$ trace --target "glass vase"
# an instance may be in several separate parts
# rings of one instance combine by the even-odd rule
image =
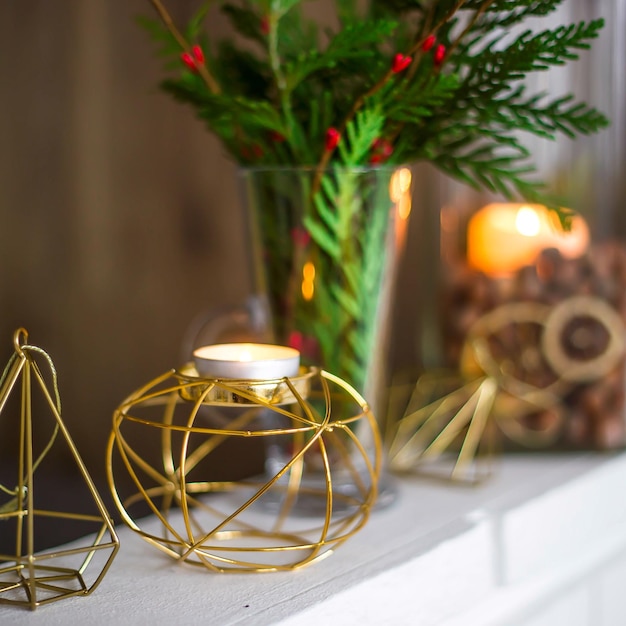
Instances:
[[[320,367],[349,384],[364,398],[382,429],[389,383],[389,352],[391,317],[397,268],[404,246],[411,205],[412,174],[407,167],[373,167],[369,168],[337,168],[318,171],[313,168],[253,168],[240,170],[241,186],[249,231],[250,260],[256,295],[247,303],[248,330],[255,327],[257,339],[294,347],[300,351],[302,365]],[[350,435],[346,432],[342,455],[337,455],[333,486],[336,506],[352,493],[359,483],[371,480],[366,465],[359,468]],[[306,457],[302,482],[310,493],[324,478],[314,448]],[[266,472],[272,473],[291,453],[268,439]],[[378,486],[378,506],[392,502],[394,491],[387,480],[380,480]],[[311,498],[301,497],[297,507],[312,514],[323,507]],[[337,403],[331,420],[348,422],[354,418]],[[354,432],[366,446],[380,447],[370,432]],[[285,424],[275,423],[269,428],[284,428]],[[355,482],[355,472],[362,477]]]
[[[241,170],[240,175],[250,231],[251,265],[257,292],[266,295],[272,341],[298,348],[305,365],[317,365],[345,380],[363,395],[381,420],[383,416],[383,400],[388,381],[387,361],[390,330],[390,316],[398,261],[403,248],[411,201],[411,171],[405,167],[377,167],[373,168],[337,168],[321,171],[311,168],[255,168]]]

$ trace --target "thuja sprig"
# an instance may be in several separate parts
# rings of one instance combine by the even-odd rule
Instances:
[[[551,139],[595,132],[609,123],[595,108],[574,101],[570,95],[527,95],[521,82],[528,74],[574,61],[598,34],[604,23],[598,20],[509,36],[510,27],[530,17],[544,17],[556,9],[564,0],[370,0],[365,8],[350,0],[335,0],[340,28],[322,33],[315,22],[304,18],[301,0],[248,0],[216,1],[245,45],[232,38],[217,45],[207,39],[200,26],[207,13],[206,4],[183,31],[177,28],[161,0],[150,0],[161,22],[144,21],[153,37],[161,42],[169,68],[175,60],[179,69],[161,85],[176,98],[191,105],[240,164],[310,165],[322,172],[327,165],[344,164],[347,153],[357,165],[428,160],[454,176],[474,185],[512,195],[539,196],[545,187],[534,176],[529,154],[516,137],[519,130]],[[376,110],[378,137],[362,134],[374,127],[357,122],[361,111],[370,117]],[[356,152],[341,147],[344,142],[360,146]],[[362,149],[366,141],[371,141],[370,149]]]
[[[422,33],[408,50],[404,54],[400,51],[396,53],[390,66],[380,79],[365,92],[357,96],[350,110],[341,123],[337,131],[340,136],[359,110],[364,106],[368,99],[374,96],[398,74],[409,67],[413,61],[412,55],[422,48],[428,39],[435,37],[438,30],[452,18],[463,5],[466,0],[456,0],[452,6],[439,20],[433,27],[431,32],[427,34]],[[333,150],[327,144],[317,167],[318,177],[331,159]],[[435,4],[429,16],[431,22]],[[484,0],[487,4],[493,0]],[[416,63],[416,67],[420,60],[419,58]]]

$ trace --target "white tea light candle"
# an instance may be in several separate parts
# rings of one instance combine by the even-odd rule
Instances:
[[[214,378],[235,379],[269,380],[298,375],[300,360],[300,352],[290,347],[267,344],[245,343],[231,343],[229,344],[218,344],[200,347],[193,352],[194,359],[198,373],[202,376]]]

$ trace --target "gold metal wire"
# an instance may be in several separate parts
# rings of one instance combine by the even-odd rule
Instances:
[[[290,570],[306,566],[330,555],[334,549],[364,526],[374,503],[381,464],[381,442],[376,421],[366,401],[345,381],[318,368],[302,369],[299,376],[266,381],[202,379],[191,365],[163,374],[129,396],[114,412],[112,430],[107,449],[107,468],[110,490],[125,523],[147,542],[178,561],[201,566],[213,572],[265,572]],[[275,463],[260,476],[238,481],[207,480],[198,476],[204,462],[217,448],[233,438],[242,444],[261,443]],[[152,442],[160,459],[152,463],[135,449],[132,441]],[[159,523],[159,532],[147,532],[137,514],[153,513]],[[122,482],[134,485],[123,493]]]
[[[17,476],[17,484],[14,489],[1,485],[1,491],[14,497],[0,507],[0,524],[8,520],[16,520],[15,554],[0,554],[0,603],[35,609],[39,606],[70,597],[87,595],[93,592],[103,579],[119,548],[119,543],[112,521],[78,452],[61,417],[56,371],[50,357],[39,347],[26,344],[28,333],[20,327],[14,334],[14,352],[0,380],[0,414],[4,410],[8,399],[21,378],[20,437]],[[58,433],[68,447],[98,512],[93,515],[39,509],[35,507],[35,473],[55,443],[60,443]],[[36,553],[34,530],[37,523],[46,520],[58,524],[60,520],[71,520],[89,523],[88,531],[96,523],[100,528],[94,535],[82,537],[71,547]],[[35,458],[33,445],[34,433],[31,400],[33,382],[38,385],[54,420],[54,429],[51,437],[41,453]],[[44,357],[52,373],[54,396],[50,393],[35,359],[36,355]],[[99,564],[93,564],[96,553],[102,553]]]
[[[490,461],[494,453],[494,433],[498,432],[527,449],[546,448],[557,440],[565,424],[566,415],[563,400],[575,383],[598,380],[612,372],[624,358],[626,329],[618,313],[603,300],[592,296],[573,296],[554,306],[530,302],[516,302],[499,306],[478,319],[466,337],[465,360],[472,365],[464,377],[441,372],[423,376],[417,383],[405,414],[399,421],[391,441],[389,456],[391,469],[398,472],[430,473],[433,468],[441,474],[452,468],[448,477],[465,482],[475,482],[489,475]],[[518,353],[507,354],[506,359],[520,358],[522,349],[534,349],[542,358],[551,377],[545,386],[539,388],[510,374],[506,360],[493,354],[489,340],[508,327],[522,327],[531,324],[540,329],[538,345],[522,344]],[[563,345],[567,324],[577,317],[592,320],[607,331],[608,342],[601,352],[585,360],[569,357]],[[525,426],[524,418],[535,411],[547,409],[553,412],[555,419],[541,430]],[[477,467],[477,460],[484,460],[487,472]],[[447,385],[453,389],[439,393]]]

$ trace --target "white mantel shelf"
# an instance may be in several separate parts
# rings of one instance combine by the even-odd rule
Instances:
[[[0,624],[62,626],[77,624],[161,625],[170,624],[317,626],[323,625],[500,626],[614,626],[626,624],[626,454],[614,456],[587,455],[567,456],[516,456],[503,459],[493,479],[479,487],[452,486],[416,480],[398,481],[398,498],[392,506],[374,513],[362,531],[337,549],[330,557],[303,570],[288,573],[220,575],[172,561],[125,527],[118,527],[121,549],[105,579],[92,595],[63,600],[32,611],[0,605]]]

